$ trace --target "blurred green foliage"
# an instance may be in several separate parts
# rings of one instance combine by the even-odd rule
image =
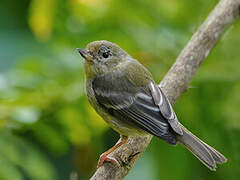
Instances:
[[[78,179],[87,179],[94,172],[99,155],[110,147],[117,141],[118,137],[94,111],[90,106],[84,93],[84,77],[81,60],[74,48],[85,47],[90,41],[105,39],[115,42],[150,69],[157,82],[164,76],[181,50],[194,32],[218,1],[184,0],[157,1],[153,0],[80,0],[1,0],[0,11],[0,162],[0,179],[7,180],[35,179],[40,180],[69,179],[71,172],[78,172]],[[228,30],[203,64],[190,86],[189,90],[177,102],[175,109],[181,122],[202,139],[226,155],[229,161],[218,168],[217,172],[211,172],[181,146],[173,147],[155,138],[126,179],[148,179],[152,180],[163,179],[168,180],[177,179],[238,179],[240,175],[240,94],[240,68],[239,50],[240,44],[240,24],[236,23]]]

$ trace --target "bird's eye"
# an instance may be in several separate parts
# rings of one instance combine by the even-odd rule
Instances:
[[[110,52],[108,50],[107,52],[103,52],[102,56],[105,58],[108,58],[110,54]]]

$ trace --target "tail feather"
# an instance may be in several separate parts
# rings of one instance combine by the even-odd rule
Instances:
[[[205,144],[206,147],[211,154],[217,164],[222,164],[228,161],[227,160],[224,156],[225,155],[223,155],[219,152],[207,144],[203,142],[201,143]]]
[[[182,127],[183,133],[183,135],[178,135],[178,141],[183,145],[190,151],[205,165],[210,169],[214,171],[216,170],[216,164],[221,164],[226,162],[227,160],[222,154],[201,140],[186,129],[187,128]]]

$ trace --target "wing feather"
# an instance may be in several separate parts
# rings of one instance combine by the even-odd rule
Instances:
[[[174,131],[180,135],[184,135],[183,134],[180,124],[174,111],[169,101],[160,88],[155,83],[151,82],[149,86],[150,90],[151,90],[152,96],[156,105],[158,106],[164,118],[166,118],[173,129]]]
[[[149,85],[139,87],[135,87],[126,77],[119,74],[115,73],[98,77],[94,80],[92,85],[95,95],[97,102],[112,115],[117,119],[119,119],[129,125],[133,126],[134,128],[138,128],[148,132],[166,141],[171,144],[176,144],[177,141],[176,136],[167,119],[163,116],[159,107],[154,101],[150,90]],[[113,83],[110,81],[112,80],[116,81]]]

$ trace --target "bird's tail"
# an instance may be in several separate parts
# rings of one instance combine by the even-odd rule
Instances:
[[[182,125],[183,135],[178,135],[178,141],[183,145],[190,151],[205,165],[210,169],[214,171],[216,170],[216,164],[221,164],[226,162],[227,160],[223,155],[213,148],[199,139],[199,138],[194,135],[185,128]]]

